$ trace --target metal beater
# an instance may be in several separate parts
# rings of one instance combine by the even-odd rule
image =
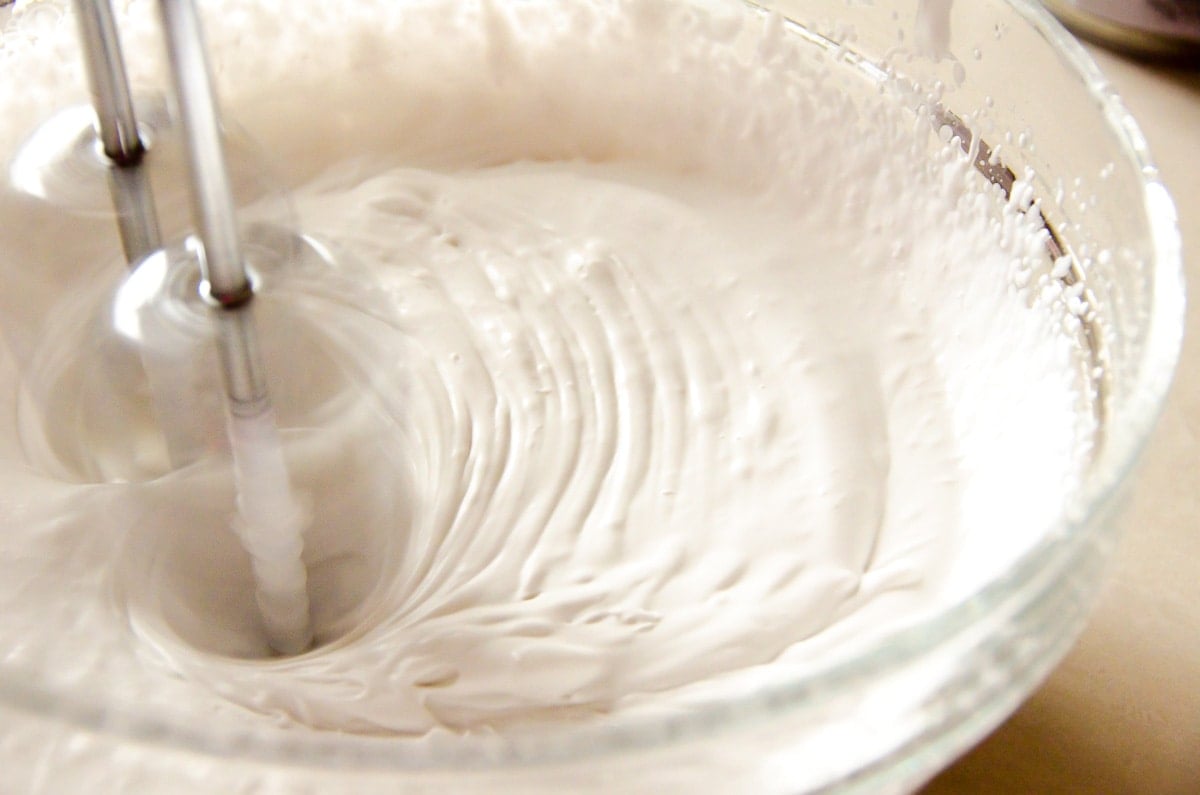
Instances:
[[[191,206],[200,244],[198,254],[202,296],[211,305],[225,393],[229,436],[237,481],[239,518],[238,531],[254,565],[258,602],[268,640],[277,652],[289,654],[305,651],[312,643],[304,564],[301,560],[303,520],[292,492],[278,436],[252,309],[256,290],[243,255],[221,135],[219,117],[200,24],[194,0],[158,0],[189,166]],[[125,256],[132,267],[163,246],[149,181],[142,162],[147,150],[139,128],[110,0],[73,0],[81,35],[86,70],[95,111],[98,138],[111,165],[111,190]]]

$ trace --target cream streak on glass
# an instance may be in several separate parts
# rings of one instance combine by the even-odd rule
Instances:
[[[2,376],[28,393],[4,427],[6,544],[0,553],[0,643],[72,680],[137,691],[145,704],[221,725],[401,735],[414,744],[452,733],[669,712],[783,677],[967,595],[1051,528],[1087,459],[1091,428],[1077,405],[1090,399],[1070,321],[1053,286],[1028,277],[1044,266],[1045,230],[1008,203],[896,96],[815,57],[779,21],[726,3],[379,3],[213,3],[207,23],[226,110],[278,157],[309,265],[264,268],[264,344],[280,385],[281,425],[297,485],[310,495],[314,519],[305,551],[318,649],[290,659],[268,660],[252,616],[251,579],[223,517],[222,458],[145,481],[81,485],[78,462],[56,454],[75,427],[38,412],[30,371],[72,372],[85,338],[63,294],[101,306],[120,278],[103,218],[78,220],[52,255],[16,232],[53,213],[11,191],[0,206],[0,248],[24,301],[3,306],[9,353]],[[8,154],[78,79],[53,56],[69,50],[70,27],[41,20],[40,45],[7,38],[3,59],[45,88],[39,95],[0,93],[0,151]],[[154,30],[132,3],[126,41],[136,82],[153,84]],[[243,45],[247,30],[273,31],[284,12],[294,24],[269,52]],[[31,264],[48,258],[47,281],[31,283]]]

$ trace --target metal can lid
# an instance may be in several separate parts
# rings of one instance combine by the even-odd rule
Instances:
[[[1141,57],[1194,63],[1200,65],[1200,0],[1042,0],[1044,4],[1071,30],[1082,37]]]

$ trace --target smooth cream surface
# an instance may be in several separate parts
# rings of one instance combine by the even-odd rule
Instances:
[[[22,289],[4,297],[6,407],[0,487],[0,649],[6,665],[41,668],[56,685],[100,687],[114,699],[219,726],[330,730],[415,737],[668,711],[792,675],[965,597],[1051,529],[1086,461],[1091,424],[1070,317],[1044,263],[1044,229],[990,186],[903,103],[791,38],[780,19],[716,3],[712,12],[656,2],[227,3],[205,5],[226,114],[254,134],[262,149],[232,147],[234,165],[249,163],[246,217],[298,228],[332,253],[333,266],[266,270],[262,311],[294,476],[313,508],[307,559],[319,648],[293,659],[268,659],[254,618],[248,567],[228,524],[232,497],[220,449],[190,467],[147,479],[115,477],[104,462],[65,461],[60,450],[106,397],[53,387],[112,353],[92,333],[123,273],[110,217],[11,189],[0,195],[0,270]],[[31,75],[38,92],[0,88],[0,155],[9,160],[39,122],[76,92],[70,21],[27,3],[0,48],[2,68]],[[135,80],[154,87],[156,39],[142,2],[122,15]],[[268,54],[246,44],[285,15],[290,23]]]

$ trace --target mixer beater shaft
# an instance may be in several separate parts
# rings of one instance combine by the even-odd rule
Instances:
[[[109,172],[110,191],[116,212],[124,251],[131,266],[135,265],[151,253],[161,248],[161,235],[151,192],[145,170],[139,167],[146,149],[138,128],[135,110],[110,0],[73,0],[83,48],[85,68],[97,121],[97,132],[105,154],[112,166]]]
[[[201,27],[193,0],[158,0],[173,86],[176,95],[189,165],[192,206],[200,243],[201,293],[212,306],[226,399],[228,430],[237,490],[239,535],[252,560],[257,588],[257,602],[268,641],[277,652],[289,654],[305,651],[312,643],[305,569],[301,556],[304,518],[291,487],[271,404],[253,312],[254,287],[244,259]],[[141,139],[110,0],[74,0],[100,139],[111,164],[110,182],[126,256],[132,266],[163,246],[145,169],[139,167],[146,149]]]

